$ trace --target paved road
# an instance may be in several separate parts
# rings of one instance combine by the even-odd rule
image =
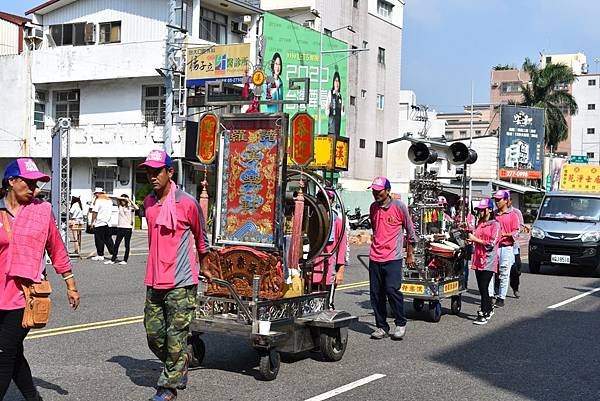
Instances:
[[[406,309],[410,322],[405,340],[399,342],[370,340],[368,334],[374,328],[367,287],[362,285],[339,292],[336,305],[360,317],[359,322],[351,327],[347,352],[339,363],[322,362],[317,354],[309,353],[282,364],[278,378],[272,382],[258,381],[257,354],[243,340],[206,334],[207,351],[203,366],[191,372],[188,390],[180,392],[179,400],[306,400],[365,378],[372,381],[331,398],[335,400],[534,400],[539,401],[600,400],[598,333],[600,329],[600,291],[553,309],[547,307],[600,287],[600,278],[572,273],[565,268],[551,268],[541,275],[522,274],[522,299],[509,298],[504,309],[498,310],[489,325],[479,327],[471,324],[477,309],[478,297],[474,290],[464,295],[462,313],[457,316],[446,314],[438,324],[427,322],[424,314],[414,312],[407,302]],[[127,266],[108,266],[88,260],[76,261],[75,268],[82,295],[82,306],[75,312],[67,310],[63,283],[53,276],[55,309],[49,328],[31,333],[24,347],[44,400],[146,400],[151,394],[161,366],[148,349],[140,317],[143,312],[144,288],[142,284],[145,256],[133,256]],[[367,270],[357,261],[357,254],[366,254],[368,247],[353,247],[352,263],[347,276],[347,283],[361,283],[368,279]],[[12,387],[5,401],[21,400]],[[449,313],[449,302],[444,302],[444,312]]]

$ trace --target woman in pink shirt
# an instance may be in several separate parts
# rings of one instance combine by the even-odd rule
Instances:
[[[15,383],[27,401],[40,401],[41,398],[34,385],[29,365],[23,354],[23,342],[30,329],[21,327],[26,302],[21,285],[33,282],[39,283],[43,273],[44,261],[44,251],[48,251],[56,272],[62,275],[66,283],[69,302],[75,310],[79,304],[80,299],[67,253],[53,218],[50,204],[34,198],[34,192],[37,187],[37,181],[48,182],[50,177],[40,172],[32,159],[21,158],[9,163],[4,173],[0,199],[0,401],[4,397],[11,381]]]
[[[468,234],[468,239],[474,246],[471,264],[471,268],[475,271],[479,290],[481,297],[481,309],[478,313],[477,319],[472,323],[480,325],[486,324],[493,314],[493,308],[488,288],[491,279],[497,271],[498,251],[498,244],[500,232],[500,225],[494,218],[494,205],[491,199],[483,199],[475,208],[478,214],[478,220],[473,233]]]

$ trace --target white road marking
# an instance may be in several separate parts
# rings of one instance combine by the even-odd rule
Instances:
[[[550,309],[555,309],[562,306],[577,300],[586,296],[594,293],[600,291],[600,286],[599,288],[595,288],[591,290],[573,297],[559,303],[549,306],[547,307]]]
[[[317,396],[304,400],[306,401],[320,401],[328,399],[348,391],[368,383],[382,378],[386,376],[382,374],[375,374],[356,381],[337,388]]]

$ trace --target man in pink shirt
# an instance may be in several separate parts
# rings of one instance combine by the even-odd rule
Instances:
[[[153,192],[145,198],[144,205],[148,226],[149,252],[144,283],[147,287],[144,318],[148,344],[153,353],[165,364],[158,381],[157,393],[150,400],[155,401],[174,401],[177,396],[177,389],[185,389],[187,382],[187,368],[190,361],[186,351],[189,326],[195,310],[198,279],[198,263],[208,252],[209,246],[204,225],[203,215],[197,201],[190,195],[178,189],[172,180],[173,172],[171,157],[161,150],[152,150],[141,167],[145,167]]]
[[[372,339],[382,339],[389,334],[392,339],[399,340],[403,338],[406,328],[406,321],[403,308],[403,297],[400,291],[403,262],[403,247],[404,231],[406,231],[408,239],[406,261],[408,265],[414,264],[413,247],[417,240],[412,222],[406,205],[398,199],[393,199],[390,195],[391,185],[387,177],[376,177],[370,187],[375,201],[370,206],[370,216],[373,232],[369,258],[370,297],[372,307],[374,311],[377,329],[370,335]],[[391,331],[386,319],[387,315],[387,303],[389,299],[395,319],[395,328]]]
[[[497,307],[503,307],[508,288],[511,267],[514,263],[514,245],[519,237],[520,223],[517,214],[509,208],[508,204],[510,197],[509,191],[505,190],[498,190],[494,195],[494,201],[497,207],[496,220],[500,223],[501,231],[498,247],[499,267],[498,271],[499,279],[499,288],[495,305]]]

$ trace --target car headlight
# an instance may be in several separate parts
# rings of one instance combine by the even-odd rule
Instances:
[[[599,242],[600,240],[600,231],[594,231],[590,232],[587,232],[582,235],[581,240],[584,242]]]
[[[539,228],[537,227],[533,227],[531,230],[531,236],[538,239],[544,239],[545,237],[545,232]]]

